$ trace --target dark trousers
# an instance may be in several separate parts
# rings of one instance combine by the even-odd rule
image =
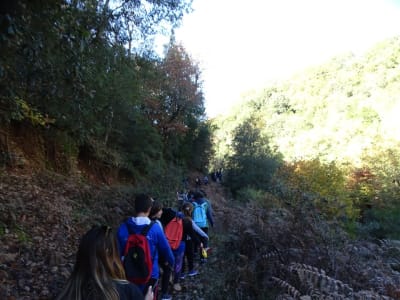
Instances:
[[[188,267],[188,271],[192,271],[194,268],[194,244],[193,240],[187,240],[186,243],[185,253],[185,257],[187,261]],[[182,268],[182,272],[184,272],[185,268],[185,260],[184,258]]]
[[[168,293],[169,283],[172,271],[170,266],[166,265],[165,264],[164,260],[160,259],[160,268],[162,269],[161,284],[161,295],[166,294]],[[154,299],[157,299],[155,296]]]
[[[203,247],[206,248],[208,247],[208,240],[204,238],[202,238]],[[202,227],[201,229],[208,235],[208,227]]]

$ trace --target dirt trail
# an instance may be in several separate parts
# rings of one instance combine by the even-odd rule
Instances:
[[[223,292],[214,290],[215,283],[223,278],[224,269],[222,265],[224,261],[220,258],[224,256],[223,249],[224,249],[222,236],[227,233],[228,226],[227,225],[227,221],[230,214],[229,213],[228,201],[222,185],[215,182],[211,182],[207,185],[202,185],[201,188],[206,194],[212,205],[215,222],[215,226],[209,229],[210,243],[211,250],[207,262],[202,265],[196,256],[195,264],[195,268],[199,271],[199,275],[192,277],[185,277],[185,279],[181,281],[182,291],[178,292],[172,291],[173,299],[180,300],[184,300],[223,299]]]
[[[127,188],[115,188],[75,182],[73,178],[68,178],[52,173],[27,175],[2,173],[0,179],[0,299],[10,300],[21,299],[54,299],[68,278],[75,260],[75,255],[79,239],[92,224],[109,224],[115,228],[132,208],[130,192]],[[213,296],[212,286],[222,275],[221,258],[224,253],[220,253],[223,243],[221,237],[226,231],[228,202],[223,191],[223,187],[213,182],[203,187],[212,203],[216,224],[210,231],[212,252],[206,264],[198,265],[200,275],[182,280],[182,292],[174,294],[174,299],[219,299]]]

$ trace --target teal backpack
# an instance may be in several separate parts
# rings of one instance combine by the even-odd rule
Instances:
[[[193,210],[193,221],[201,228],[203,228],[207,226],[207,218],[206,211],[208,206],[207,202],[203,202],[202,204],[199,204],[195,202],[193,202],[194,209]]]

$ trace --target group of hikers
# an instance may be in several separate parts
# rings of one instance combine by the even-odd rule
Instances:
[[[81,239],[76,257],[76,262],[72,272],[64,288],[57,299],[63,300],[68,299],[84,300],[89,299],[111,299],[115,300],[136,299],[154,300],[159,299],[165,300],[172,299],[171,290],[178,292],[182,290],[180,283],[186,277],[191,277],[199,274],[195,267],[195,256],[199,258],[200,263],[206,263],[209,249],[208,227],[214,225],[212,210],[210,202],[201,191],[187,193],[184,200],[178,203],[177,209],[163,207],[162,203],[145,194],[139,194],[135,196],[135,216],[128,218],[115,230],[108,226],[93,226]]]
[[[222,168],[217,169],[219,170],[215,170],[210,173],[203,176],[199,176],[195,177],[194,182],[195,186],[198,191],[202,185],[208,185],[209,181],[209,176],[210,176],[213,182],[220,183],[222,182],[222,178],[223,174]],[[188,189],[189,183],[190,185],[190,178],[185,176],[182,180],[183,185],[184,189]]]

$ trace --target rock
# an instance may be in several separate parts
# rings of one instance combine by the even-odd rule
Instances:
[[[0,261],[4,263],[12,262],[15,261],[18,255],[18,253],[0,253]]]

